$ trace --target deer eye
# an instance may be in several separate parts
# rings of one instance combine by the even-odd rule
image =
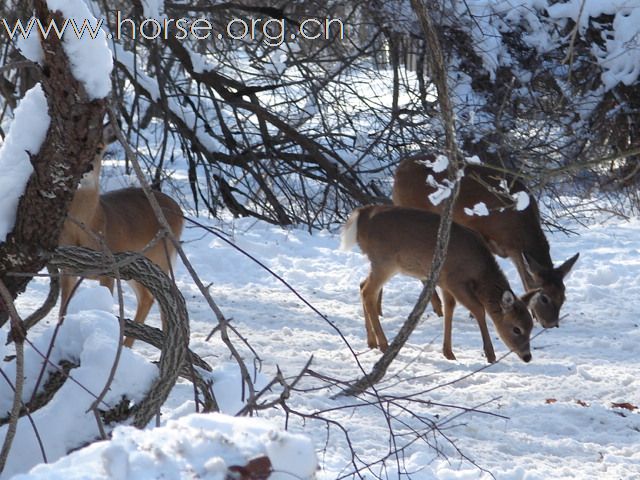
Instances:
[[[514,327],[513,329],[513,333],[516,335],[522,335],[522,330],[518,327]]]
[[[550,303],[550,301],[548,297],[546,295],[542,294],[540,296],[540,300],[543,304],[547,305],[546,304]]]

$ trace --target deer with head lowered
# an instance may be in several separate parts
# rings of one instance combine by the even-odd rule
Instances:
[[[452,349],[452,319],[456,302],[461,303],[474,315],[481,332],[484,351],[488,361],[493,363],[496,358],[486,322],[487,312],[493,322],[502,341],[525,362],[530,362],[531,356],[529,341],[533,322],[526,303],[536,292],[529,292],[521,298],[516,297],[499,266],[483,240],[473,231],[454,223],[451,227],[450,238],[447,254],[437,284],[442,289],[444,304],[444,327],[443,354],[449,360],[455,359]],[[341,247],[346,250],[357,243],[362,251],[370,260],[370,273],[360,286],[360,291],[364,312],[368,346],[386,351],[388,343],[380,323],[382,286],[395,274],[401,273],[421,279],[428,276],[435,248],[440,217],[435,214],[417,209],[392,206],[373,205],[359,208],[352,213],[343,229]]]
[[[59,245],[81,246],[100,251],[107,249],[114,253],[129,251],[139,252],[156,264],[167,274],[177,254],[172,243],[164,238],[156,238],[162,228],[142,188],[126,188],[100,194],[99,182],[102,159],[107,146],[116,140],[111,125],[105,125],[102,139],[90,169],[82,178],[70,206],[59,240]],[[181,208],[172,198],[160,192],[153,192],[164,214],[174,235],[178,239],[182,232],[184,222]],[[137,300],[137,308],[134,320],[143,324],[154,301],[152,294],[138,282],[129,282],[135,293]],[[77,278],[63,273],[61,284],[61,314],[66,306],[74,289]],[[96,278],[113,293],[114,281],[111,277]],[[127,338],[123,344],[128,347],[132,347],[133,338]]]
[[[578,259],[579,252],[556,268],[552,263],[549,244],[541,227],[537,203],[523,183],[511,176],[499,173],[487,166],[471,164],[465,167],[453,213],[453,221],[480,233],[493,253],[513,261],[526,290],[540,289],[539,293],[531,297],[529,305],[534,315],[544,328],[558,327],[560,309],[565,300],[565,286],[563,280]],[[426,154],[402,160],[395,172],[392,197],[395,205],[422,209],[435,213],[441,213],[441,206],[432,204],[429,197],[446,176],[446,172],[434,167],[435,155]],[[525,209],[517,210],[514,194],[527,196],[529,202]],[[474,214],[474,207],[483,204],[484,215]]]

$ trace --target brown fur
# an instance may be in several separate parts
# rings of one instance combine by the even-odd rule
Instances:
[[[486,323],[485,313],[491,317],[502,340],[526,362],[531,360],[529,339],[532,328],[532,320],[524,301],[515,297],[505,277],[482,239],[474,232],[453,223],[448,252],[438,282],[443,292],[445,324],[444,328],[443,355],[449,359],[455,359],[451,344],[452,319],[456,301],[464,305],[475,317],[482,335],[484,351],[489,362],[495,361],[495,355]],[[386,350],[388,343],[379,321],[381,292],[383,285],[394,275],[401,273],[425,280],[430,268],[437,237],[439,216],[422,210],[390,206],[368,206],[354,210],[343,232],[343,245],[347,246],[355,240],[371,262],[371,271],[361,286],[361,295],[365,316],[365,323],[369,347]]]
[[[541,288],[540,294],[533,296],[530,307],[544,328],[558,326],[560,309],[565,300],[565,286],[562,280],[570,271],[579,255],[577,254],[555,269],[550,256],[548,242],[541,227],[537,203],[522,182],[480,165],[467,165],[461,182],[460,192],[455,204],[453,215],[454,221],[477,232],[483,237],[494,254],[510,259],[514,262],[526,291]],[[441,206],[433,205],[427,196],[435,190],[425,182],[430,174],[440,183],[446,176],[446,172],[437,173],[420,161],[436,158],[430,154],[403,160],[396,170],[393,189],[393,201],[395,205],[418,208],[441,214]],[[500,191],[500,178],[506,178],[511,193],[523,191],[529,195],[529,206],[522,211],[515,210],[511,196]],[[491,214],[487,216],[469,215],[464,212],[464,208],[472,209],[478,202],[483,202]]]

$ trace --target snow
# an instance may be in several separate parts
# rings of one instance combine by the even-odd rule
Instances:
[[[73,381],[67,381],[50,403],[31,415],[41,435],[49,461],[62,457],[70,449],[76,448],[100,436],[93,413],[88,409],[105,384],[114,360],[119,338],[119,326],[117,320],[111,312],[114,303],[105,287],[89,287],[71,300],[69,312],[55,338],[56,347],[52,352],[46,371],[51,373],[62,359],[80,362],[80,367],[72,370]],[[121,362],[104,402],[112,406],[118,403],[125,391],[132,402],[141,400],[157,374],[157,368],[138,353],[125,349],[122,353]],[[12,474],[24,471],[42,461],[36,448],[33,455],[25,456],[23,452],[32,450],[35,440],[35,434],[27,418],[23,417],[19,422],[17,434],[2,478],[8,478]],[[23,401],[28,401],[31,397],[43,363],[40,353],[46,352],[55,332],[52,325],[33,339],[34,347],[25,346],[25,387]],[[3,388],[0,392],[0,412],[10,411],[13,396],[13,389]],[[15,361],[3,364],[3,372],[15,382]],[[3,345],[0,349],[0,358],[12,354],[12,347]],[[0,437],[4,438],[7,427],[0,428]]]
[[[502,48],[500,29],[501,18],[497,15],[493,15],[493,10],[496,2],[484,0],[466,0],[455,2],[456,9],[456,13],[463,17],[468,17],[470,13],[474,18],[480,19],[470,26],[471,35],[474,41],[474,47],[476,52],[480,57],[486,70],[489,74],[492,81],[495,80],[495,75],[497,68],[501,65],[510,64],[510,60],[506,49]]]
[[[445,178],[438,182],[432,175],[428,175],[425,182],[431,187],[437,189],[427,196],[433,205],[439,205],[444,200],[450,196],[455,182]],[[456,181],[459,181],[464,175],[463,169],[461,169],[456,172]],[[436,162],[440,162],[437,168],[441,168],[443,172],[446,168],[446,164],[443,168],[441,159]],[[439,154],[438,159],[442,158],[448,162],[447,158]]]
[[[36,85],[26,93],[15,112],[15,116],[6,139],[0,146],[0,201],[0,242],[5,241],[7,234],[13,230],[19,201],[25,190],[26,185],[33,170],[29,157],[38,153],[47,133],[50,121],[46,99],[43,91],[40,85]]]
[[[164,9],[164,0],[142,0],[143,12],[145,18],[149,19],[153,19],[162,21],[166,16],[162,13]]]
[[[137,430],[127,426],[116,427],[110,441],[96,443],[68,455],[68,451],[98,437],[94,418],[85,411],[93,398],[69,380],[51,404],[32,414],[51,464],[35,466],[41,459],[30,425],[22,419],[7,470],[0,478],[63,478],[224,478],[227,467],[266,454],[282,477],[331,479],[352,476],[354,468],[363,468],[362,477],[399,478],[399,470],[416,480],[447,479],[615,479],[640,478],[640,415],[617,404],[639,405],[640,285],[640,219],[603,223],[595,216],[590,224],[562,223],[578,236],[548,235],[556,264],[580,250],[581,256],[568,281],[561,329],[534,329],[532,362],[526,365],[510,354],[486,369],[477,325],[461,305],[454,314],[454,348],[458,361],[447,361],[441,355],[442,321],[429,310],[377,390],[395,401],[387,402],[368,394],[360,398],[333,398],[342,383],[359,377],[379,359],[381,353],[367,349],[358,285],[367,274],[368,262],[358,251],[338,251],[339,233],[324,231],[311,235],[301,228],[282,229],[253,219],[198,220],[229,233],[235,244],[251,253],[288,282],[330,321],[318,316],[271,275],[221,240],[187,227],[183,240],[187,254],[227,317],[258,353],[259,359],[232,334],[232,339],[251,368],[258,391],[279,372],[290,381],[313,356],[312,370],[337,380],[334,384],[306,376],[282,406],[257,412],[261,418],[236,418],[220,414],[195,414],[192,385],[180,379],[163,409],[159,427]],[[106,290],[85,284],[72,303],[53,352],[52,362],[71,355],[82,363],[71,375],[93,390],[100,390],[113,361],[119,328],[112,314],[113,302]],[[216,323],[183,266],[175,271],[179,288],[186,298],[191,321],[191,348],[212,365],[215,395],[224,414],[236,414],[244,405],[239,371],[219,336],[205,340]],[[106,400],[115,403],[123,392],[139,400],[156,374],[157,351],[138,342],[132,351],[123,350],[120,370]],[[510,59],[497,55],[498,37],[509,22],[534,22],[534,12],[547,7],[547,1],[476,1],[469,3],[477,13],[501,11],[506,21],[492,23],[486,32],[497,36],[481,46],[487,69]],[[420,282],[398,275],[385,286],[383,326],[390,339],[400,328],[421,289]],[[27,140],[15,135],[13,151],[3,154],[16,126],[47,119],[44,101],[16,123],[0,152],[0,171],[6,172],[2,160],[42,142],[30,130]],[[115,46],[118,59],[140,79],[154,99],[160,98],[157,80],[135,64],[134,55]],[[45,279],[35,279],[17,304],[25,316],[41,304],[48,288]],[[222,149],[188,110],[171,98],[171,107],[211,150]],[[29,335],[40,351],[47,349],[56,319],[53,313]],[[28,347],[25,398],[30,397],[42,360]],[[555,49],[557,38],[532,32],[529,39],[541,49]],[[500,259],[515,292],[523,292],[514,266]],[[449,195],[451,185],[430,179],[438,190],[431,200],[438,203]],[[15,212],[5,201],[6,181],[0,190],[0,220]],[[10,408],[11,395],[7,386],[0,388],[0,413]],[[145,16],[161,15],[162,1],[145,2]],[[529,196],[522,191],[513,195],[518,211],[528,207]],[[565,13],[555,12],[557,21],[574,14],[579,2],[569,2]],[[508,353],[489,324],[498,356]],[[178,158],[175,178],[187,179],[186,168]],[[3,373],[15,378],[13,361],[2,362]],[[154,307],[147,323],[160,327],[159,311]],[[632,27],[621,22],[615,39],[632,32]],[[481,216],[487,206],[480,203],[467,210]],[[390,95],[383,81],[367,86]],[[13,354],[11,345],[0,347],[0,359]],[[600,2],[601,8],[621,7],[621,2]],[[133,310],[133,295],[127,291],[127,309]],[[597,2],[587,2],[585,11],[593,13]],[[271,399],[282,392],[275,386],[266,398]],[[482,30],[487,16],[477,19]]]
[[[637,0],[573,0],[558,2],[547,0],[455,0],[454,11],[461,18],[468,19],[467,25],[474,40],[473,48],[483,63],[485,69],[493,81],[498,67],[512,65],[513,61],[503,43],[502,38],[521,26],[524,30],[523,39],[540,52],[548,52],[567,44],[568,38],[557,34],[556,29],[569,18],[578,24],[580,35],[584,35],[591,21],[603,15],[611,15],[613,19],[611,31],[603,35],[603,44],[599,47],[594,41],[592,49],[595,59],[602,70],[601,78],[606,92],[619,84],[632,85],[640,74],[640,5]]]
[[[437,173],[442,172],[446,170],[449,164],[448,158],[445,155],[437,154],[435,161],[423,160],[418,161],[418,163],[422,163],[428,168],[432,170]]]
[[[168,98],[168,105],[171,111],[186,124],[187,128],[194,130],[199,141],[205,147],[212,152],[226,151],[226,147],[222,144],[213,136],[209,132],[209,128],[197,117],[193,111],[186,108],[174,97]],[[160,100],[160,87],[157,79],[146,73],[144,68],[133,53],[124,49],[121,44],[115,44],[115,57],[120,64],[129,71],[130,74],[136,78],[139,85],[146,89],[152,99],[156,101]],[[191,58],[194,63],[194,68],[196,72],[205,71],[211,66],[208,57],[190,51]]]
[[[111,90],[111,72],[113,68],[113,58],[107,43],[106,33],[101,29],[95,39],[85,31],[83,37],[79,38],[72,29],[67,29],[63,38],[63,47],[70,61],[72,73],[76,79],[82,83],[90,99],[98,99],[107,97]],[[84,0],[47,0],[48,8],[53,11],[59,11],[67,19],[74,19],[79,29],[84,21],[90,22],[91,28],[95,28],[97,21],[88,8]]]
[[[268,478],[275,480],[284,480],[292,478],[311,479],[318,465],[312,443],[305,436],[288,433],[273,427],[268,421],[254,418],[236,418],[220,414],[190,414],[177,420],[171,420],[165,425],[154,430],[140,430],[127,426],[115,428],[112,440],[97,443],[72,454],[53,464],[37,466],[28,474],[16,476],[14,480],[77,480],[89,478],[98,479],[185,478],[224,479],[228,467],[246,465],[251,459],[267,455],[275,472]]]
[[[528,192],[524,191],[519,191],[512,194],[512,198],[514,199],[516,203],[515,208],[518,212],[526,209],[529,205],[530,201],[530,196]]]
[[[205,55],[194,51],[186,47],[190,57],[193,67],[194,72],[202,74],[211,71],[215,70],[217,63],[211,56]]]
[[[547,8],[550,17],[555,19],[570,18],[578,23],[581,33],[585,32],[588,27],[590,19],[605,15],[610,15],[614,16],[611,35],[604,36],[604,45],[601,49],[594,42],[593,51],[600,65],[603,69],[602,80],[606,90],[610,90],[620,83],[631,85],[637,80],[640,73],[640,4],[635,0],[611,0],[604,2],[600,0],[572,0],[568,2],[551,5]]]
[[[19,36],[17,42],[17,47],[21,54],[26,58],[32,61],[41,65],[44,58],[44,54],[40,40],[38,35],[28,35],[27,37]]]
[[[465,207],[464,210],[465,214],[471,216],[475,215],[480,216],[487,216],[489,215],[489,211],[485,203],[483,202],[479,202],[472,207],[474,208],[469,208]]]
[[[445,179],[440,183],[436,181],[432,175],[428,175],[426,181],[429,186],[436,188],[436,191],[428,195],[430,202],[434,205],[439,205],[440,203],[451,195],[452,187],[449,180]]]

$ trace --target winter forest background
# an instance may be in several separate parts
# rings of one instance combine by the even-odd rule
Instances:
[[[640,0],[449,0],[319,1],[7,0],[0,5],[0,321],[3,341],[10,332],[15,341],[0,347],[0,478],[209,478],[475,478],[524,479],[575,478],[640,478],[639,364],[640,262],[640,129]],[[532,364],[523,364],[496,339],[500,360],[489,367],[481,356],[478,329],[463,308],[456,310],[454,333],[457,361],[446,361],[440,352],[442,320],[429,311],[379,380],[355,392],[350,388],[377,366],[381,353],[367,348],[357,284],[367,275],[367,261],[357,252],[338,252],[339,228],[355,206],[389,202],[393,173],[401,158],[424,150],[480,158],[520,177],[538,200],[554,261],[561,262],[580,250],[580,259],[567,282],[567,300],[560,329],[534,329]],[[56,247],[70,200],[101,139],[101,125],[106,117],[117,121],[119,139],[108,148],[100,184],[103,192],[144,182],[176,199],[188,218],[171,288],[157,279],[158,301],[174,313],[164,341],[157,306],[139,331],[123,320],[132,316],[136,298],[125,288],[123,305],[91,281],[84,282],[60,326],[57,311],[57,269],[106,269],[125,280],[140,273],[135,266],[110,270],[103,257]],[[415,280],[397,277],[385,288],[384,327],[391,339],[404,323],[422,288]],[[97,39],[38,35],[36,27],[27,38],[9,30],[32,19],[104,19]],[[206,18],[216,35],[206,39],[153,34],[153,21]],[[117,347],[123,331],[142,339],[130,350]],[[522,289],[513,265],[500,261],[514,289]],[[291,37],[303,24],[312,38]],[[236,29],[254,23],[254,36]],[[117,21],[130,20],[116,39]],[[146,35],[131,32],[147,21]]]

